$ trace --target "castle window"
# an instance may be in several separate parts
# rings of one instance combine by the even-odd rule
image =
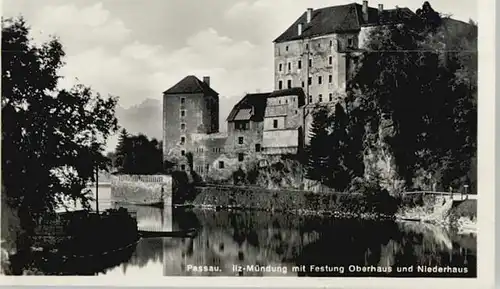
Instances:
[[[312,95],[309,95],[308,100],[309,103],[312,103]]]
[[[184,136],[180,138],[180,141],[181,145],[185,144],[185,137]]]
[[[282,80],[280,80],[278,86],[279,89],[281,90],[283,88],[283,84]]]
[[[333,79],[333,76],[331,75],[329,75],[329,83],[332,83]]]
[[[282,63],[280,63],[279,66],[279,70],[281,73],[282,69]]]
[[[330,47],[334,46],[333,45],[333,41],[331,39],[330,41]]]
[[[278,128],[278,120],[274,119],[276,120],[273,120],[273,128],[276,128],[274,129]]]
[[[288,45],[287,47],[286,45],[286,51],[290,50],[289,49]]]
[[[301,69],[302,67],[302,63],[300,59],[298,62],[298,69]]]
[[[186,101],[185,97],[181,97],[180,101],[182,105],[185,104],[185,99]]]
[[[243,137],[239,137],[238,140],[238,144],[241,144],[239,145],[244,144],[244,138]]]
[[[329,65],[332,65],[333,61],[333,57],[331,56],[329,56]]]
[[[185,156],[186,152],[185,154],[185,150],[182,150],[181,153],[182,156]]]
[[[312,67],[312,59],[309,59],[309,67]]]
[[[209,172],[210,166],[208,163],[206,166],[206,172]]]
[[[348,40],[348,48],[353,48],[354,44],[353,46],[354,42],[354,39],[351,37],[349,37]]]
[[[305,87],[305,83],[306,82],[302,81],[302,87]]]
[[[219,161],[219,169],[224,169],[224,162],[223,161]]]
[[[319,94],[318,101],[319,102],[321,103],[322,101],[322,94]]]
[[[243,153],[239,153],[238,156],[238,161],[240,162],[244,161],[244,154]]]
[[[329,95],[329,100],[330,102],[333,101],[333,95],[331,92]]]
[[[288,66],[288,71],[291,71],[291,64],[289,61]]]
[[[318,84],[322,84],[322,76],[318,76]]]
[[[181,110],[180,113],[181,113],[181,117],[185,117],[186,111],[185,110]]]
[[[248,130],[249,126],[249,123],[245,121],[236,121],[235,124],[235,128],[238,130]]]
[[[289,90],[292,86],[292,80],[288,80],[287,83],[287,88],[289,88]]]
[[[312,77],[309,77],[308,80],[308,85],[312,85]]]
[[[321,43],[318,43],[318,48],[322,47],[321,46]]]
[[[256,152],[260,152],[261,150],[261,145],[259,144],[255,144],[255,150]]]
[[[308,49],[309,49],[309,44],[305,44],[305,48]]]
[[[186,170],[186,166],[184,165],[185,164],[181,165],[181,170],[184,171]]]
[[[181,130],[185,130],[185,123],[181,123]]]

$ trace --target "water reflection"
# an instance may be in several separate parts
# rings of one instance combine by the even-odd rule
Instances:
[[[476,276],[476,238],[472,236],[457,236],[441,228],[417,223],[406,223],[342,220],[334,220],[327,218],[256,212],[238,212],[190,210],[164,210],[157,208],[128,206],[128,209],[136,212],[140,228],[168,228],[175,230],[199,228],[199,234],[193,238],[162,238],[142,239],[137,245],[136,249],[128,261],[106,271],[105,275],[118,275],[146,274],[170,276],[332,276],[426,276],[472,277]],[[396,267],[422,265],[432,269],[435,266],[454,266],[460,268],[467,267],[468,273],[464,274],[417,272],[416,266],[411,273],[396,273]],[[240,271],[233,265],[250,266],[260,265],[264,266],[271,265],[275,268],[286,268],[286,272]],[[393,272],[349,272],[349,265],[382,267],[391,266]],[[311,269],[311,265],[320,266],[330,266],[322,268],[344,268],[344,272],[318,272]],[[292,266],[305,265],[301,272],[292,272]],[[207,269],[206,273],[192,269]]]

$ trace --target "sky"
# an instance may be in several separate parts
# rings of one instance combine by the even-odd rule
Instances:
[[[104,95],[110,94],[119,97],[119,105],[124,108],[135,106],[147,99],[161,100],[162,92],[170,87],[187,75],[211,76],[211,85],[220,95],[222,122],[232,106],[247,92],[269,91],[273,89],[273,40],[278,36],[309,7],[316,8],[363,1],[330,0],[75,0],[3,0],[2,14],[7,17],[23,15],[30,26],[36,41],[42,41],[50,35],[58,35],[66,51],[65,65],[60,74],[65,77],[60,86],[70,86],[77,80]],[[439,12],[449,14],[460,20],[478,19],[476,1],[430,0],[432,7]],[[385,8],[408,7],[414,11],[422,5],[423,0],[370,0],[369,5],[376,8],[380,2]]]

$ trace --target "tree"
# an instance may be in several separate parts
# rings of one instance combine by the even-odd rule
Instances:
[[[23,233],[17,238],[17,249],[25,257],[29,256],[30,240],[37,218],[52,212],[66,197],[79,202],[89,209],[89,191],[85,189],[87,181],[94,180],[95,168],[106,169],[108,159],[103,155],[105,142],[109,136],[117,130],[117,121],[114,114],[117,99],[113,97],[105,98],[94,92],[88,87],[80,84],[68,90],[57,88],[59,78],[58,71],[63,65],[64,50],[56,37],[38,46],[29,37],[29,28],[22,18],[10,19],[2,19],[2,180],[6,196],[5,200],[11,208],[17,211]]]
[[[116,158],[114,163],[113,164],[114,167],[118,169],[118,171],[120,171],[124,170],[124,167],[126,163],[126,152],[129,150],[127,146],[129,145],[128,142],[128,138],[129,136],[127,130],[123,128],[120,132],[120,133],[117,146],[115,150],[115,154]]]
[[[330,151],[328,146],[329,138],[328,125],[329,127],[328,117],[328,110],[324,107],[320,107],[313,112],[313,119],[310,132],[310,142],[307,148],[308,159],[306,175],[308,179],[319,181],[323,184],[327,183],[328,175],[329,157]]]
[[[328,170],[329,174],[329,185],[339,191],[342,191],[346,189],[350,182],[350,177],[349,168],[347,163],[349,160],[348,152],[349,140],[347,131],[348,127],[348,117],[341,104],[337,103],[335,107],[334,113],[331,119],[332,130],[329,136],[329,145],[331,150],[328,158],[329,162]]]
[[[129,135],[124,128],[120,135],[118,144],[115,152],[117,156],[116,167],[118,172],[126,174],[154,174],[163,172],[162,151],[162,143],[153,138],[149,141],[148,137],[142,134],[134,135]]]
[[[422,6],[422,8],[417,9],[416,12],[421,24],[421,28],[425,32],[434,32],[440,27],[442,23],[442,19],[440,14],[433,9],[428,1],[425,1]]]

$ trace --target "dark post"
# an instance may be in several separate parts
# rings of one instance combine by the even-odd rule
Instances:
[[[96,199],[96,211],[98,215],[99,213],[99,202],[98,197],[99,199],[98,190],[98,168],[96,165],[96,195],[95,193]]]

